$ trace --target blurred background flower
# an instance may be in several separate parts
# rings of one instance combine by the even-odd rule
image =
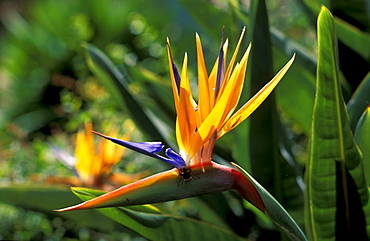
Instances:
[[[133,182],[142,178],[146,175],[150,174],[150,170],[135,174],[127,174],[122,172],[112,173],[113,166],[121,160],[125,153],[126,149],[117,146],[103,139],[98,140],[96,145],[94,140],[94,136],[91,131],[93,131],[93,127],[91,122],[86,122],[84,129],[78,131],[76,137],[76,144],[74,156],[56,146],[51,147],[54,154],[64,165],[72,170],[77,176],[77,178],[66,178],[51,176],[47,177],[46,183],[60,183],[69,184],[75,186],[84,186],[93,187],[105,190],[109,190]],[[134,125],[130,120],[126,120],[122,125],[126,129],[126,133],[122,137],[122,139],[128,141],[131,137],[134,129]],[[117,136],[119,132],[117,126],[109,125],[107,133]]]

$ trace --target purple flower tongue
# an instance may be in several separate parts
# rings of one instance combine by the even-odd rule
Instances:
[[[175,64],[176,63],[172,63],[173,67],[174,78],[175,80],[178,93],[178,95],[180,95],[180,91],[181,79],[177,68]]]
[[[225,70],[224,67],[224,53],[223,49],[224,45],[224,27],[222,30],[222,37],[220,50],[218,58],[218,65],[216,78],[215,95],[215,99],[217,98],[219,91],[221,87],[222,83],[224,79]]]
[[[169,40],[167,38],[167,44],[169,51],[169,55],[172,67],[173,73],[174,77],[173,75],[176,84],[178,95],[180,95],[181,78],[178,71],[176,64],[174,62],[170,48]]]
[[[157,154],[155,153],[162,151],[164,147],[164,145],[160,142],[143,142],[135,143],[118,139],[110,137],[94,131],[91,132],[95,134],[96,134],[117,144],[125,147],[132,150],[151,157],[164,161],[170,164],[176,168],[179,169],[187,166],[186,165],[186,164],[182,157],[171,149],[170,148],[166,149],[166,155],[170,158],[167,158]]]
[[[153,156],[154,158],[154,153],[159,152],[163,150],[164,146],[161,142],[145,142],[135,143],[118,139],[110,137],[94,131],[91,132],[95,134],[96,134],[117,144],[125,147],[148,156]]]
[[[178,169],[179,169],[183,168],[187,166],[186,163],[180,155],[172,150],[173,149],[167,148],[166,151],[166,155],[170,158],[167,162],[169,163]]]

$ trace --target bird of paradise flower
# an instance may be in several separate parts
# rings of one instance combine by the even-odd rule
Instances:
[[[191,90],[187,71],[188,57],[185,53],[181,74],[173,60],[169,40],[167,39],[168,60],[175,105],[177,114],[176,123],[176,136],[179,152],[177,153],[168,147],[165,151],[165,155],[157,154],[165,148],[161,142],[148,142],[134,143],[118,139],[96,132],[92,132],[120,145],[143,154],[169,163],[176,168],[153,175],[77,205],[57,210],[58,212],[64,211],[104,207],[137,205],[155,203],[191,197],[203,194],[220,192],[232,189],[265,213],[265,205],[259,193],[252,183],[238,170],[213,162],[211,157],[216,140],[233,129],[244,120],[264,101],[286,73],[294,61],[294,57],[256,94],[245,104],[235,112],[242,91],[251,44],[246,50],[240,62],[235,64],[245,30],[244,28],[228,66],[226,68],[226,60],[228,44],[228,40],[223,38],[217,59],[209,75],[207,73],[200,37],[196,35],[197,56],[198,64],[198,103],[194,100]]]
[[[112,174],[111,172],[114,165],[120,161],[125,153],[125,149],[114,145],[108,141],[102,141],[98,142],[97,151],[95,151],[94,135],[90,132],[93,130],[93,126],[91,122],[85,122],[85,128],[77,132],[76,139],[76,144],[74,156],[56,147],[52,148],[58,159],[77,174],[78,180],[70,179],[61,180],[57,178],[49,178],[47,181],[55,183],[56,182],[65,182],[93,187],[108,187],[104,185],[106,181],[114,186],[121,185],[125,183],[129,183],[137,180],[145,176],[144,173],[132,174]],[[128,128],[128,130],[123,137],[124,140],[129,140],[131,137],[133,128]],[[118,135],[118,129],[114,126],[110,126],[110,135]],[[131,126],[130,122],[126,121],[126,126]]]

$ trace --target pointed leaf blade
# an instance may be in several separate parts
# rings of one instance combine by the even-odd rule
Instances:
[[[4,187],[0,188],[0,202],[9,204],[29,210],[38,211],[49,215],[53,215],[61,217],[64,219],[72,220],[78,223],[82,227],[92,228],[104,232],[110,233],[116,230],[123,230],[121,227],[111,220],[100,214],[90,210],[86,211],[81,211],[66,213],[57,213],[52,211],[56,207],[66,205],[71,205],[79,201],[77,197],[71,193],[68,189],[64,188],[54,187],[53,188],[41,186],[14,186],[12,187]]]
[[[161,133],[158,130],[151,119],[148,115],[144,107],[140,105],[140,104],[130,92],[128,89],[128,85],[127,81],[121,72],[117,69],[109,58],[100,50],[94,46],[90,44],[86,43],[84,46],[86,50],[86,56],[88,65],[90,69],[101,83],[113,97],[113,99],[122,110],[128,111],[131,117],[144,133],[148,135],[152,139],[156,140],[160,139],[164,140]]]
[[[369,141],[370,133],[370,106],[368,106],[361,117],[357,125],[354,138],[360,149],[362,153],[364,168],[364,172],[366,177],[367,185],[369,188],[370,186],[370,145]]]
[[[229,231],[220,227],[188,218],[179,216],[170,215],[163,212],[150,205],[142,205],[142,206],[111,208],[98,209],[98,211],[111,219],[136,232],[146,238],[152,240],[181,240],[187,241],[190,240],[237,240],[241,241],[246,239],[237,236]],[[93,190],[85,188],[74,188],[73,191],[78,197],[85,201],[105,193],[105,192]]]
[[[308,227],[310,239],[324,239],[328,240],[340,237],[345,239],[356,237],[358,241],[365,236],[364,214],[362,208],[367,203],[368,193],[364,178],[360,155],[354,141],[349,127],[348,118],[340,87],[336,45],[335,25],[332,15],[326,8],[322,7],[318,20],[318,59],[316,97],[315,101],[311,135],[310,158],[306,168],[307,200],[306,212],[308,216]]]

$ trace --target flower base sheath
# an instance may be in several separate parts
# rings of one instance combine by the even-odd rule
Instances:
[[[265,209],[263,202],[253,184],[235,169],[211,162],[204,166],[191,166],[192,174],[195,178],[189,182],[183,182],[182,178],[176,168],[156,174],[120,188],[98,197],[74,206],[62,209],[56,211],[60,212],[65,211],[86,209],[107,207],[139,205],[157,203],[192,197],[203,194],[207,194],[221,192],[229,190],[234,190],[262,211]]]

